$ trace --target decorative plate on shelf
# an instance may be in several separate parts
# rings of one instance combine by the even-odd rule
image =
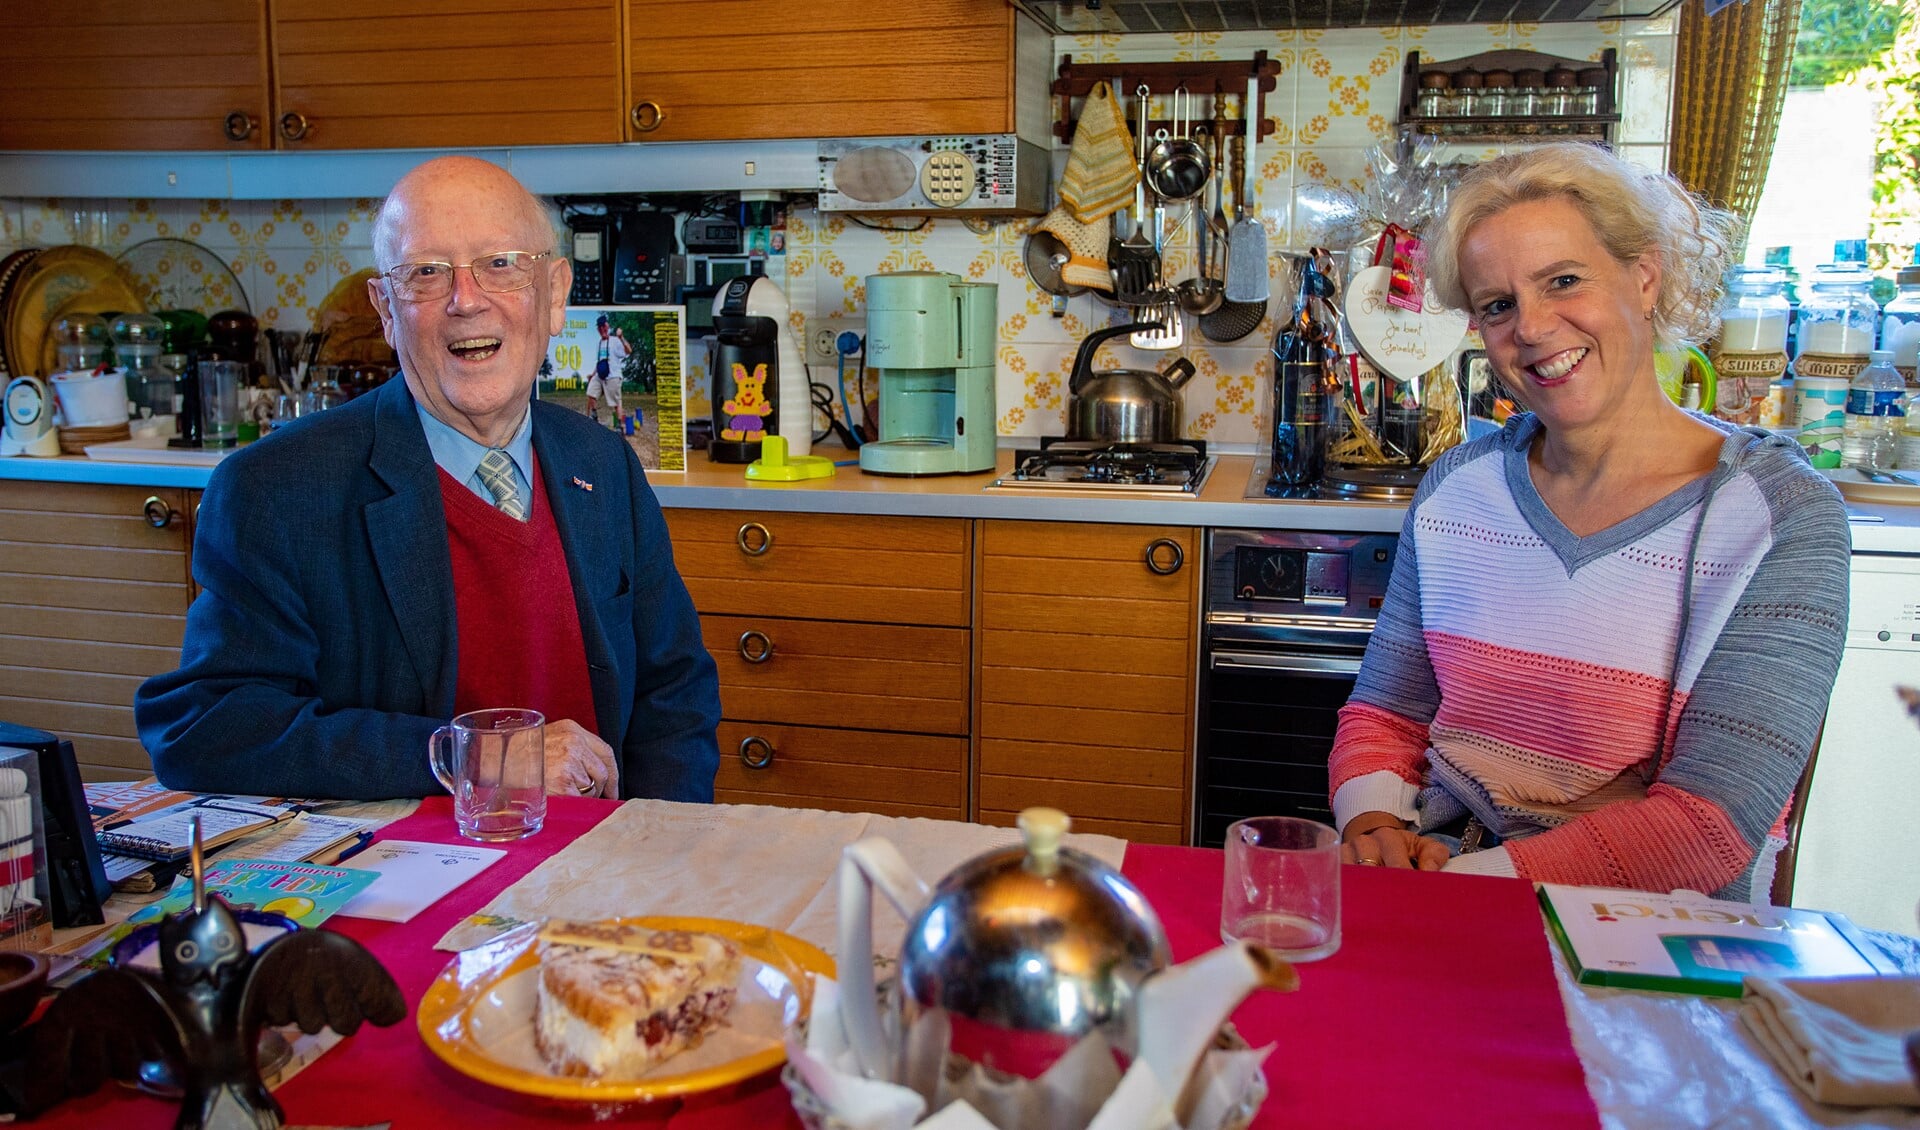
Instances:
[[[454,957],[428,989],[417,1010],[418,1029],[426,1045],[453,1068],[478,1080],[513,1091],[554,1098],[604,1102],[646,1100],[703,1091],[746,1079],[785,1063],[785,1030],[809,1016],[813,987],[809,974],[834,976],[834,961],[812,944],[766,927],[727,920],[676,916],[612,919],[610,924],[632,924],[654,929],[704,932],[729,938],[739,946],[742,957],[737,999],[723,1026],[694,1046],[635,1079],[595,1079],[558,1075],[549,1068],[536,1048],[534,1034],[539,960],[534,929],[517,930]]]
[[[6,339],[6,327],[10,324],[7,314],[13,284],[27,265],[42,252],[40,248],[28,248],[14,251],[0,261],[0,368],[6,368],[10,374],[12,369],[7,368]]]
[[[151,311],[186,309],[209,315],[230,309],[251,313],[248,295],[222,255],[194,242],[173,238],[155,238],[131,246],[118,257],[132,286]]]

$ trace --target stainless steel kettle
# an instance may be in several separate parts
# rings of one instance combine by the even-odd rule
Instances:
[[[1069,379],[1068,439],[1123,444],[1165,444],[1179,441],[1182,409],[1178,391],[1195,374],[1195,365],[1185,357],[1176,358],[1162,371],[1127,369],[1092,371],[1093,354],[1101,342],[1137,331],[1164,329],[1159,322],[1143,322],[1114,326],[1088,335],[1080,345]]]

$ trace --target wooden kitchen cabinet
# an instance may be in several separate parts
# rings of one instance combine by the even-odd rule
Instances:
[[[981,523],[978,575],[979,595],[975,791],[977,820],[1010,825],[1022,808],[1042,803],[1068,811],[1076,829],[1155,843],[1186,843],[1189,822],[1196,634],[1200,588],[1200,531],[1192,528],[991,521]]]
[[[58,3],[0,2],[0,150],[191,150],[262,149],[270,147],[269,61],[266,0],[179,0],[151,5],[120,0],[64,0]]]
[[[568,144],[621,141],[625,117],[620,0],[547,0],[534,10],[507,0],[256,0],[179,0],[166,4],[138,4],[125,0],[69,0],[64,3],[0,3],[0,149],[167,150],[348,149]]]
[[[0,480],[0,648],[0,719],[54,732],[73,741],[83,775],[90,779],[123,779],[151,772],[151,763],[136,735],[132,707],[134,691],[146,677],[177,667],[188,604],[192,506],[198,493],[180,489]]]
[[[719,669],[723,720],[716,797],[719,801],[966,819],[970,704],[971,526],[966,520],[667,510],[676,563],[700,612],[703,638]]]
[[[1042,28],[1004,0],[931,0],[910,4],[873,3],[869,0],[814,0],[800,5],[776,0],[627,0],[629,140],[662,141],[1016,132],[1042,144],[1046,135],[1052,45]]]
[[[275,143],[287,149],[340,149],[571,144],[621,141],[624,114],[622,53],[619,0],[545,0],[532,8],[515,0],[271,0]]]

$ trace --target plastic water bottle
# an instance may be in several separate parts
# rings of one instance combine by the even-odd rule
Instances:
[[[1904,380],[1893,366],[1891,351],[1877,350],[1871,353],[1870,363],[1854,377],[1848,391],[1842,449],[1842,462],[1845,467],[1883,472],[1893,467],[1900,433],[1905,422],[1906,404]]]

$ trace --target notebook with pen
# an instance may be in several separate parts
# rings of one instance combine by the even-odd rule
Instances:
[[[192,838],[192,821],[199,818],[203,848],[210,851],[263,828],[292,819],[301,811],[295,806],[280,804],[256,804],[229,797],[215,797],[201,803],[183,806],[98,832],[96,836],[103,850],[163,862],[175,862],[188,857]]]

